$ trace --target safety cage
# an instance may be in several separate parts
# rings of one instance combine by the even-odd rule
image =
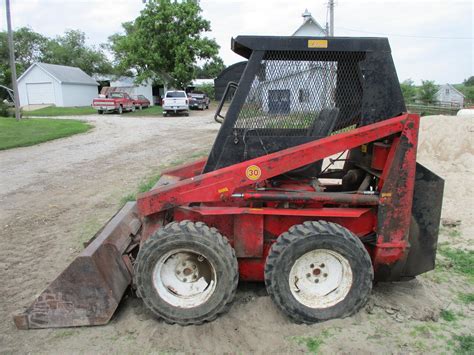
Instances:
[[[249,59],[241,78],[205,168],[206,172],[287,148],[293,146],[389,118],[397,115],[406,110],[387,39],[381,38],[332,38],[239,36],[231,42],[233,51]]]

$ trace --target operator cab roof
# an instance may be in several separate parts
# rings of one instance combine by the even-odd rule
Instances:
[[[284,36],[237,36],[236,38],[232,38],[231,47],[234,52],[248,59],[252,52],[257,50],[270,51],[319,51],[342,52],[371,52],[376,51],[387,52],[391,52],[390,46],[387,38],[375,37],[306,37]]]

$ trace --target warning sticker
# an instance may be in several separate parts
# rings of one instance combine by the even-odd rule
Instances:
[[[328,40],[308,40],[308,48],[328,48]]]
[[[254,180],[252,181],[258,180],[261,176],[261,170],[258,166],[254,165],[250,165],[252,166],[247,167],[246,172],[246,177],[250,180]]]

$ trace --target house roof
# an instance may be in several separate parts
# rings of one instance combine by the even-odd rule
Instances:
[[[297,36],[299,32],[305,28],[306,27],[311,27],[315,30],[315,35],[323,36],[327,36],[326,30],[318,23],[307,9],[306,9],[304,13],[302,14],[303,20],[304,18],[303,22],[293,34],[292,36]]]
[[[38,67],[50,75],[55,79],[61,83],[71,84],[92,85],[98,86],[98,83],[91,77],[79,68],[75,67],[66,66],[44,63],[34,63],[19,77],[18,81],[22,80],[32,68],[36,66]]]
[[[463,97],[465,97],[466,96],[452,85],[447,83],[447,84],[442,85],[440,86],[438,92],[437,90],[437,94],[441,92],[444,89],[446,89],[446,87],[450,87],[448,88],[454,91]]]

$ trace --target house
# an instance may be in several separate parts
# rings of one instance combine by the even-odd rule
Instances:
[[[438,91],[435,96],[438,103],[442,105],[447,105],[457,107],[463,107],[464,103],[464,95],[458,90],[450,84],[446,84],[440,86]]]
[[[330,98],[334,89],[334,80],[336,76],[336,64],[332,62],[294,61],[277,61],[268,61],[263,68],[264,72],[258,76],[258,82],[253,83],[254,86],[255,102],[261,105],[263,111],[272,114],[288,114],[291,112],[308,112],[315,109],[322,109],[323,103],[327,103]],[[300,26],[293,34],[293,36],[318,37],[324,37],[327,35],[325,30],[318,23],[307,10],[302,14],[303,22]]]
[[[327,73],[329,69],[326,63],[320,63],[318,68],[313,65],[310,69],[308,62],[281,70],[277,66],[282,63],[267,63],[265,67],[261,67],[266,72],[260,78],[260,85],[254,82],[254,86],[260,86],[253,92],[255,100],[264,106],[263,110],[273,112],[288,112],[294,108],[304,106],[314,100],[315,90],[311,92],[304,88],[296,87],[290,81],[297,81],[304,83],[311,79],[317,80],[323,73]],[[215,95],[217,100],[221,100],[228,83],[231,81],[238,83],[247,63],[248,62],[244,61],[233,64],[222,71],[215,80]],[[303,19],[302,23],[291,36],[297,36],[318,37],[327,36],[327,31],[318,23],[307,9],[302,14]],[[321,75],[317,76],[318,69]],[[325,81],[322,85],[328,85]]]
[[[298,29],[294,32],[292,36],[327,36],[327,30],[322,27],[313,17],[310,12],[306,9],[302,15],[303,19],[303,22]]]
[[[20,106],[43,104],[52,104],[60,107],[83,106],[89,106],[94,98],[98,96],[98,83],[91,77],[79,68],[74,67],[42,63],[34,63],[17,79],[19,92]]]

